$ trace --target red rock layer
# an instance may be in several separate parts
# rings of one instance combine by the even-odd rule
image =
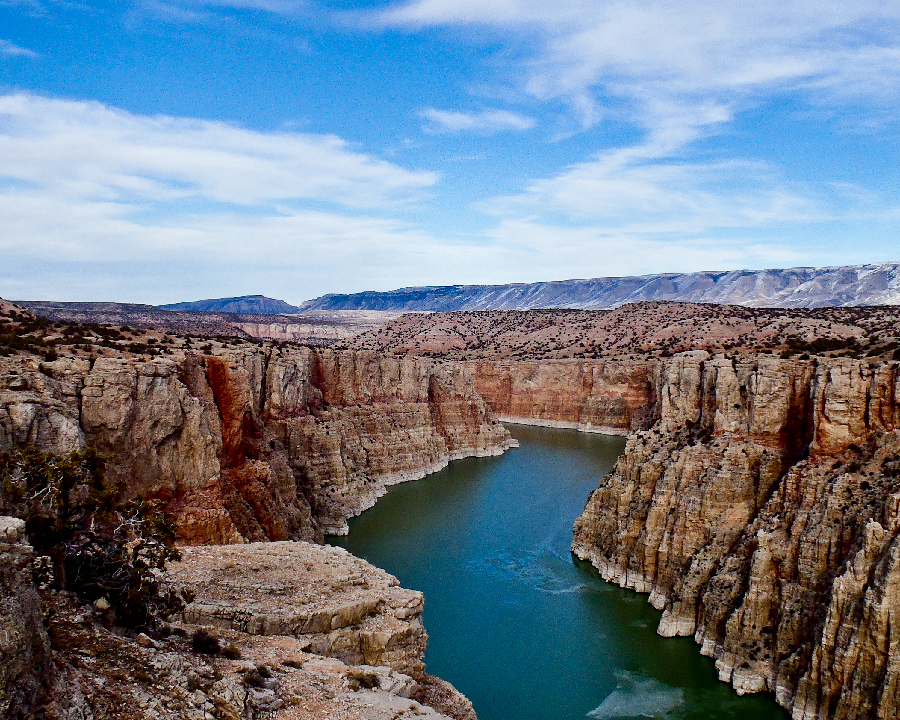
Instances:
[[[656,361],[576,360],[483,360],[464,363],[474,378],[476,390],[500,418],[515,422],[573,428],[588,431],[622,434],[649,427],[657,417]]]
[[[0,380],[0,450],[26,443],[63,453],[89,442],[110,455],[109,474],[113,480],[124,479],[131,494],[164,499],[176,517],[182,540],[193,544],[292,539],[321,539],[324,532],[345,532],[347,518],[372,505],[389,484],[415,478],[445,466],[452,458],[502,453],[513,442],[475,392],[472,379],[464,369],[421,358],[392,358],[373,354],[297,348],[231,348],[212,356],[188,355],[180,360],[137,361],[102,357],[93,364],[67,357],[47,364],[34,359],[6,360]]]

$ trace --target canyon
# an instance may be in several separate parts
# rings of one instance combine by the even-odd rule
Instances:
[[[166,356],[139,357],[122,345],[90,352],[77,349],[51,361],[36,354],[0,358],[0,448],[30,443],[62,453],[89,442],[112,456],[111,475],[127,481],[130,492],[167,501],[184,544],[320,541],[324,533],[346,532],[346,519],[371,506],[390,484],[422,476],[459,457],[497,454],[514,444],[497,420],[629,435],[625,453],[589,499],[575,527],[573,552],[594,565],[605,579],[644,593],[661,612],[660,634],[693,636],[703,653],[714,658],[720,676],[740,693],[770,691],[799,720],[895,716],[900,706],[897,687],[898,532],[900,528],[900,381],[897,308],[769,310],[644,302],[610,311],[539,311],[402,316],[332,349],[210,340],[201,353],[194,343],[177,343]]]
[[[643,303],[600,317],[586,329],[584,313],[566,313],[553,323],[539,313],[490,324],[491,313],[455,313],[431,322],[407,316],[356,339],[358,346],[457,358],[474,376],[477,389],[497,414],[506,421],[630,435],[624,454],[590,498],[575,526],[572,552],[593,564],[605,579],[646,594],[662,615],[658,630],[663,636],[692,635],[705,655],[714,657],[720,678],[742,693],[770,690],[796,720],[895,717],[900,707],[897,688],[898,650],[894,618],[900,603],[897,568],[900,494],[900,366],[894,344],[898,329],[894,310],[843,311],[753,313],[733,322],[740,309],[685,308]],[[597,358],[584,356],[598,336],[605,340]],[[853,341],[824,351],[823,337]],[[472,331],[486,324],[494,334]]]

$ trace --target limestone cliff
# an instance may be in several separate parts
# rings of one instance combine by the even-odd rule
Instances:
[[[893,718],[900,712],[900,649],[896,617],[900,602],[900,368],[896,362],[841,359],[780,360],[773,357],[733,360],[693,352],[661,363],[656,380],[659,419],[654,428],[634,434],[617,466],[592,495],[575,528],[574,553],[592,562],[605,578],[650,595],[650,602],[663,611],[659,632],[664,635],[693,635],[704,653],[715,658],[720,677],[741,692],[771,690],[796,719]]]
[[[346,532],[346,519],[371,506],[390,484],[419,477],[445,466],[450,459],[467,456],[498,454],[513,443],[475,391],[473,379],[461,368],[422,358],[395,358],[363,352],[225,345],[206,355],[182,353],[150,360],[104,356],[93,362],[70,357],[42,363],[36,356],[0,359],[0,451],[25,443],[63,453],[89,443],[112,457],[108,470],[112,480],[124,479],[131,494],[164,499],[175,515],[183,541],[194,544],[287,539],[320,539],[324,533]]]
[[[656,417],[655,362],[651,360],[630,361],[614,360],[566,360],[482,360],[463,363],[474,378],[477,391],[501,419],[520,423],[573,428],[585,431],[622,434],[649,427]]]

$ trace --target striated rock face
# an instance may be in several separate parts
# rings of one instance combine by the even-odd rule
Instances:
[[[473,379],[463,369],[425,359],[388,357],[362,352],[248,346],[222,349],[215,355],[183,355],[149,361],[102,357],[92,363],[70,357],[42,363],[37,357],[0,360],[0,451],[28,442],[48,451],[67,452],[89,442],[112,457],[108,472],[112,480],[124,479],[131,494],[164,499],[176,517],[181,540],[190,544],[321,538],[324,532],[346,532],[346,519],[371,506],[390,484],[423,476],[462,456],[498,454],[514,443],[475,392]]]
[[[329,294],[303,303],[301,308],[331,310],[356,309],[417,311],[436,311],[553,308],[609,308],[632,302],[652,300],[740,304],[759,307],[806,307],[880,305],[897,304],[900,299],[900,264],[893,262],[851,266],[663,274],[629,277],[616,277],[498,285],[462,285],[431,287],[411,287],[385,292],[370,291],[353,294]]]
[[[593,494],[576,524],[573,552],[594,564],[606,579],[650,594],[650,602],[663,611],[659,632],[664,635],[693,635],[705,654],[715,658],[720,677],[741,692],[772,691],[797,719],[894,718],[900,711],[896,612],[900,606],[900,405],[900,367],[898,363],[842,359],[798,361],[771,358],[734,361],[696,353],[667,360],[658,370],[659,422],[652,429],[634,434],[616,468]]]
[[[482,360],[464,363],[474,378],[477,391],[501,419],[519,423],[572,428],[586,431],[621,434],[649,427],[655,419],[657,402],[655,386],[656,363],[651,361],[577,360],[544,360],[538,361]]]

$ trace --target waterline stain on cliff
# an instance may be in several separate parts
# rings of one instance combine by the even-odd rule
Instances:
[[[330,540],[398,576],[403,586],[425,591],[425,622],[429,632],[428,671],[451,681],[472,700],[481,720],[582,720],[592,713],[595,718],[657,717],[684,720],[776,720],[787,717],[770,696],[738,696],[726,685],[717,681],[713,661],[701,656],[691,638],[664,639],[655,634],[660,616],[641,595],[604,582],[589,564],[571,559],[572,524],[589,496],[624,448],[623,438],[522,426],[508,426],[521,447],[500,457],[464,459],[421,481],[395,486],[373,509],[350,521],[350,536]]]

